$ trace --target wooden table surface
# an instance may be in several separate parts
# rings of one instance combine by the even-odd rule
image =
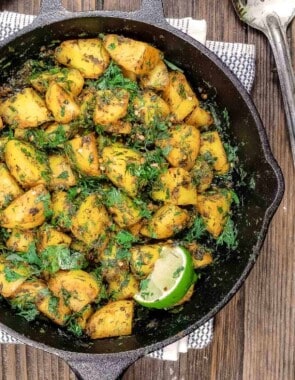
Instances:
[[[208,39],[256,44],[257,53],[257,71],[253,94],[253,98],[266,128],[272,150],[284,173],[286,189],[282,203],[271,224],[270,229],[260,256],[245,284],[224,309],[217,314],[215,321],[214,339],[210,346],[201,350],[191,350],[186,354],[182,354],[178,362],[167,362],[146,358],[141,359],[129,368],[123,377],[124,380],[193,380],[221,379],[225,380],[295,380],[295,344],[294,279],[295,267],[294,263],[295,209],[294,171],[289,147],[282,102],[276,70],[270,48],[264,36],[240,23],[235,16],[230,0],[164,0],[165,14],[171,17],[186,17],[205,18],[208,23]],[[0,379],[61,380],[75,379],[74,375],[66,364],[54,356],[24,345],[8,345],[0,345]],[[133,10],[139,8],[140,0],[66,0],[63,5],[69,10],[117,9],[122,10]],[[38,14],[39,0],[1,0],[0,10],[18,11],[29,14]],[[289,31],[289,41],[293,52],[295,51],[295,21]]]

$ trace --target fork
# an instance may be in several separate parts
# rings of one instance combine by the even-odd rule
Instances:
[[[232,0],[235,9],[240,19],[252,27],[262,31],[268,39],[272,48],[280,81],[289,135],[294,168],[295,166],[295,81],[290,52],[287,41],[286,31],[289,24],[295,15],[295,0]]]

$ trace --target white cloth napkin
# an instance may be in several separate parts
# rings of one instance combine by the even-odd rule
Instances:
[[[210,41],[206,41],[207,25],[205,20],[196,20],[189,17],[181,19],[166,19],[170,24],[188,34],[200,42],[204,44],[220,58],[239,79],[247,90],[250,91],[252,87],[255,75],[255,46],[245,44]],[[176,342],[150,354],[148,356],[159,359],[176,361],[179,357],[179,353],[186,353],[189,348],[196,349],[201,349],[206,347],[213,340],[213,318],[192,333]],[[0,40],[1,40],[16,32],[29,24],[34,20],[35,16],[4,11],[0,13]],[[0,343],[22,343],[17,340],[0,329]]]

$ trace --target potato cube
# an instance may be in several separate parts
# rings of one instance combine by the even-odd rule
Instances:
[[[6,243],[7,248],[13,251],[20,252],[27,252],[31,244],[34,243],[35,239],[35,235],[34,231],[30,230],[26,230],[22,231],[17,229],[13,229],[11,234]]]
[[[76,184],[76,178],[74,174],[68,161],[66,156],[55,154],[57,155],[52,155],[48,157],[49,162],[49,166],[52,174],[51,174],[49,186],[53,189],[60,188],[64,188],[66,189]]]
[[[229,170],[230,167],[228,161],[226,153],[220,137],[217,131],[206,132],[201,134],[200,155],[206,157],[208,154],[213,161],[213,166],[214,170],[220,174],[226,174]]]
[[[192,113],[186,118],[185,122],[188,124],[193,125],[198,128],[209,126],[213,123],[213,119],[210,113],[206,110],[198,106],[192,111]]]
[[[164,91],[168,85],[169,83],[169,77],[168,70],[164,62],[162,60],[158,62],[158,63],[153,69],[146,74],[142,76],[141,75],[140,82],[142,87],[152,89],[158,91]]]
[[[118,89],[114,90],[101,90],[97,91],[96,96],[96,104],[93,115],[93,120],[95,124],[108,125],[116,122],[120,119],[124,117],[127,113],[128,104],[130,95],[125,89]]]
[[[154,121],[166,119],[170,112],[168,104],[158,95],[151,91],[146,91],[141,95],[136,97],[133,102],[134,106],[134,112],[139,118],[142,122],[148,125],[153,123]]]
[[[151,245],[141,245],[135,246],[130,249],[131,255],[131,259],[130,263],[132,272],[139,278],[144,278],[148,276],[152,271],[155,263],[160,256],[160,251],[161,253],[162,246],[158,244]]]
[[[23,193],[22,189],[20,188],[18,184],[13,177],[12,177],[5,164],[0,164],[0,208],[7,206],[10,202]]]

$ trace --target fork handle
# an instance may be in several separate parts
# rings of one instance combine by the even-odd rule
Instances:
[[[278,17],[274,14],[267,16],[266,20],[267,32],[266,34],[270,42],[276,63],[278,73],[281,86],[284,105],[289,135],[294,167],[295,167],[295,81],[291,58],[289,47],[287,42],[286,29],[281,23]]]

